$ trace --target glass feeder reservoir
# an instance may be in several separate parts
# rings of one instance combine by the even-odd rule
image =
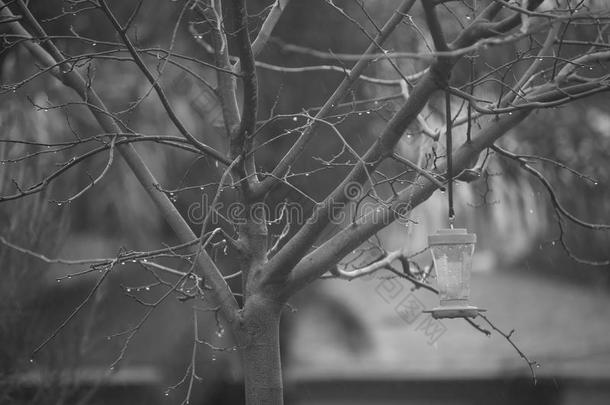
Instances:
[[[466,229],[442,229],[427,238],[432,253],[435,268],[440,299],[440,306],[429,311],[434,318],[476,317],[482,309],[470,305],[469,301],[470,291],[470,276],[473,256],[476,240],[476,234],[467,233]]]

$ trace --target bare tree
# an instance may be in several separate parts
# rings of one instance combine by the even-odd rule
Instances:
[[[35,80],[57,80],[72,92],[65,103],[31,101],[39,111],[58,110],[85,115],[96,122],[102,132],[69,140],[36,141],[2,137],[2,144],[23,143],[33,150],[5,160],[22,164],[55,150],[74,150],[74,156],[37,180],[13,180],[14,192],[0,196],[0,202],[20,199],[42,191],[68,171],[97,156],[106,156],[102,169],[68,197],[54,202],[61,206],[94,192],[120,154],[181,243],[152,251],[126,251],[113,258],[77,262],[86,269],[74,274],[102,272],[89,298],[119,264],[135,261],[155,275],[164,294],[147,306],[147,313],[134,327],[124,332],[124,347],[112,367],[118,365],[135,334],[157,307],[170,297],[194,302],[193,359],[186,376],[187,402],[196,378],[197,345],[208,344],[198,336],[197,312],[203,309],[218,314],[234,337],[235,347],[242,357],[247,404],[281,404],[283,400],[279,332],[280,316],[290,297],[321,277],[355,278],[403,263],[404,269],[395,273],[419,286],[428,287],[427,273],[409,265],[414,252],[386,252],[375,239],[376,234],[397,220],[407,221],[412,210],[455,179],[469,183],[482,177],[490,153],[512,160],[543,183],[551,194],[560,226],[567,220],[597,231],[609,227],[582,221],[563,208],[545,176],[531,165],[537,157],[515,154],[497,142],[536,110],[556,107],[609,90],[608,11],[601,2],[568,0],[546,1],[458,1],[424,0],[418,2],[405,0],[393,6],[393,12],[382,25],[362,0],[344,6],[329,0],[326,6],[364,34],[370,44],[362,53],[330,52],[274,41],[282,50],[331,61],[327,64],[292,67],[263,63],[260,56],[289,5],[289,0],[274,0],[261,15],[249,17],[246,0],[189,0],[177,2],[177,16],[167,47],[141,47],[137,35],[142,9],[157,2],[134,1],[120,6],[105,0],[67,0],[52,19],[39,22],[23,0],[0,1],[3,52],[26,48],[37,67],[31,75],[1,86],[5,97],[22,97],[20,89]],[[260,69],[297,75],[312,71],[335,71],[343,77],[322,105],[287,114],[275,113],[278,102],[268,111],[260,111],[259,90]],[[215,161],[223,169],[214,184],[166,188],[158,181],[136,149],[147,143]],[[149,84],[146,93],[125,100],[130,106],[121,112],[110,109],[96,87],[95,64],[133,63]],[[185,122],[163,79],[172,71],[179,72],[210,95],[200,107],[207,134]],[[128,113],[153,98],[173,126],[174,135],[145,133],[129,124]],[[51,22],[86,13],[113,27],[114,39],[84,37],[74,27],[65,35],[46,31]],[[298,181],[322,170],[341,177],[321,200],[301,191]],[[344,125],[354,115],[381,122],[362,153]],[[194,190],[208,197],[196,227],[192,215],[177,210],[175,195]],[[307,151],[321,131],[337,140],[338,148],[317,158]],[[385,46],[404,25],[420,48],[391,50]],[[258,161],[262,153],[273,154],[276,142],[291,137],[292,145],[264,171]],[[227,248],[237,259],[235,268],[223,269],[213,252]],[[272,202],[281,189],[298,195],[297,220],[294,201]],[[494,51],[509,53],[505,63],[494,67],[484,62]],[[158,262],[168,256],[188,265],[185,272]],[[451,77],[461,63],[472,68],[466,78]],[[405,135],[418,147],[405,151],[396,146]],[[182,41],[196,41],[198,52],[183,53]],[[87,301],[36,349],[41,350]],[[2,237],[3,243],[46,260],[46,256],[18,247]],[[241,289],[233,292],[227,280],[241,279]],[[72,42],[80,44],[78,53],[61,50]],[[397,111],[387,109],[387,100],[399,101]],[[393,161],[399,173],[388,174],[387,163]],[[389,86],[399,91],[389,96],[380,89]],[[229,196],[234,205],[222,208],[224,196]],[[216,100],[222,115],[212,117]],[[448,41],[447,30],[455,31],[455,39]],[[126,18],[116,12],[131,7]]]

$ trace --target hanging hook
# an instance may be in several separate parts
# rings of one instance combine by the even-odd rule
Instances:
[[[453,173],[452,150],[452,123],[450,99],[450,94],[448,90],[445,93],[446,121],[446,149],[447,171],[447,178],[448,182],[447,186],[448,196],[448,204],[449,208],[448,213],[450,227],[453,229],[454,219],[455,221],[455,215],[453,201]]]

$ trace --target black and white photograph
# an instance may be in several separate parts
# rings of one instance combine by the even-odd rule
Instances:
[[[0,0],[0,405],[610,405],[610,0]]]

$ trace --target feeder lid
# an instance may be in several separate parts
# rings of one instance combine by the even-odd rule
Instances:
[[[472,233],[467,233],[467,230],[464,228],[458,228],[454,229],[439,229],[436,234],[430,235],[428,237],[428,244],[431,246],[436,245],[459,244],[472,244],[476,243],[476,234]]]

